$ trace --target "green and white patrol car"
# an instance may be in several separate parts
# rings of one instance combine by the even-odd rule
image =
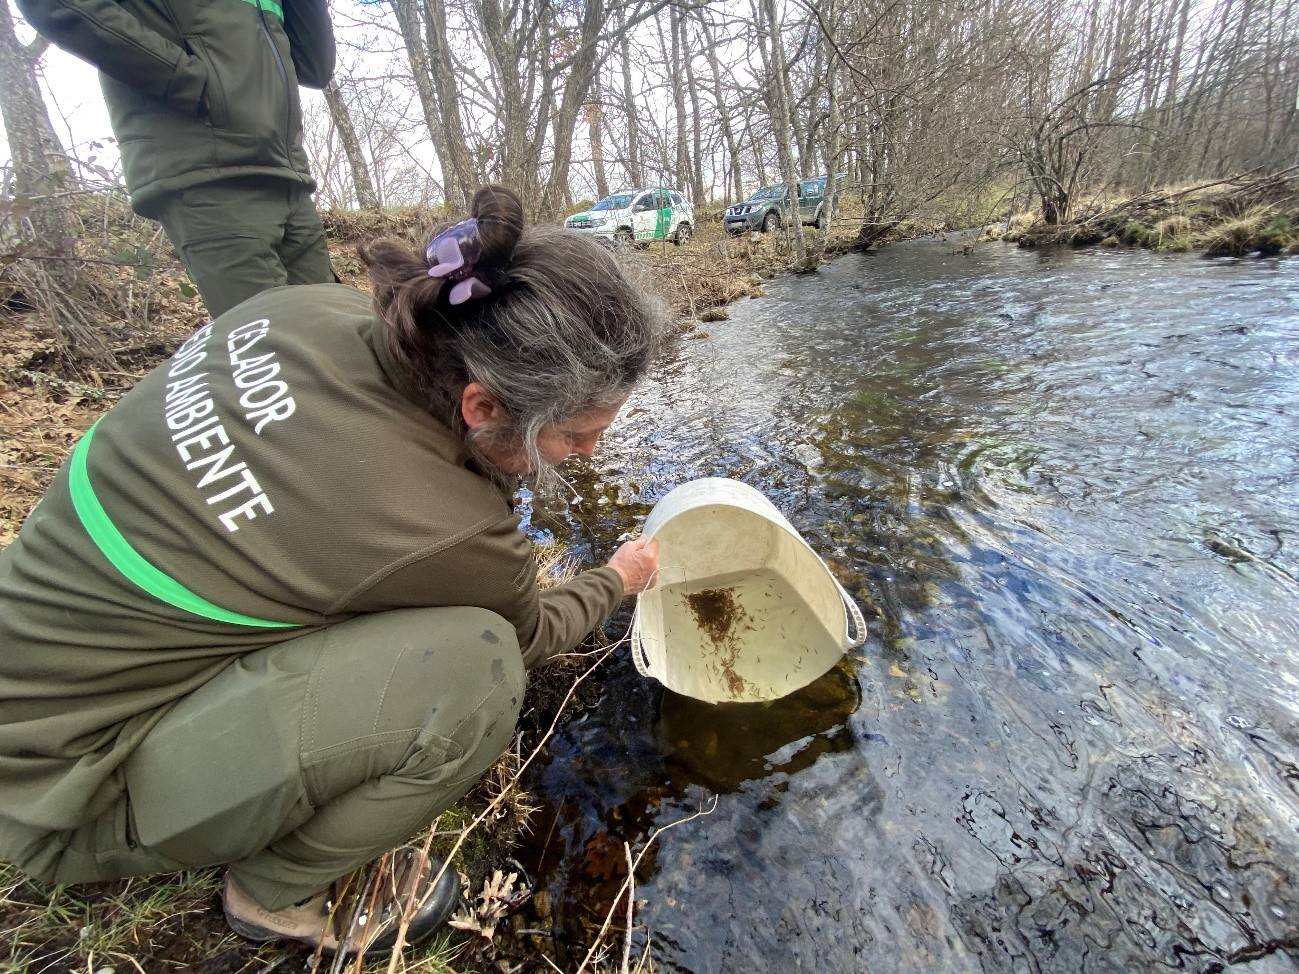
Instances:
[[[660,187],[619,191],[598,201],[590,210],[572,215],[565,220],[565,228],[593,235],[610,242],[623,243],[646,243],[657,240],[670,240],[678,245],[686,243],[693,233],[693,207],[680,192]]]

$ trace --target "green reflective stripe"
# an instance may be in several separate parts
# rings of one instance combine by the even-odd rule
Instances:
[[[69,478],[71,498],[77,515],[92,540],[113,566],[131,582],[163,602],[202,617],[222,622],[261,628],[299,628],[298,624],[265,620],[230,611],[205,600],[159,570],[135,550],[112,522],[93,490],[88,475],[87,456],[98,420],[77,444],[72,455]]]
[[[282,5],[274,0],[243,0],[251,5],[276,16],[283,22],[284,18]]]

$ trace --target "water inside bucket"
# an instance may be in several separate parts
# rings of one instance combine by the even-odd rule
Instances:
[[[668,665],[673,672],[669,685],[683,689],[694,684],[712,691],[707,697],[725,700],[763,700],[784,694],[791,685],[803,685],[797,676],[805,664],[822,666],[827,641],[837,646],[836,637],[828,633],[809,604],[781,573],[770,568],[714,575],[706,579],[667,585],[660,590],[664,640],[669,648]]]

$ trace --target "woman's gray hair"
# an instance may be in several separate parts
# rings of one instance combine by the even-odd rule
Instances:
[[[474,272],[492,286],[489,296],[450,306],[441,279],[429,277],[426,261],[407,246],[392,240],[378,240],[361,252],[374,284],[376,308],[388,327],[388,345],[408,381],[426,401],[430,413],[454,429],[482,460],[487,441],[525,451],[533,477],[541,481],[550,470],[537,445],[542,428],[596,408],[612,408],[622,401],[651,365],[664,332],[666,313],[662,301],[642,284],[641,273],[619,261],[607,247],[578,233],[551,226],[524,227],[519,199],[504,187],[484,187],[475,196],[472,216],[477,217],[482,250]],[[470,381],[482,384],[509,414],[509,425],[479,428],[471,435],[460,413],[461,394]]]

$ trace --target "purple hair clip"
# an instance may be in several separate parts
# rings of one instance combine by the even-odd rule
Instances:
[[[458,305],[470,300],[487,296],[492,290],[480,275],[476,275],[475,264],[481,256],[481,244],[478,238],[478,220],[472,217],[458,223],[435,236],[426,247],[426,258],[430,265],[428,272],[429,277],[444,278],[454,282],[448,300],[451,305]]]

